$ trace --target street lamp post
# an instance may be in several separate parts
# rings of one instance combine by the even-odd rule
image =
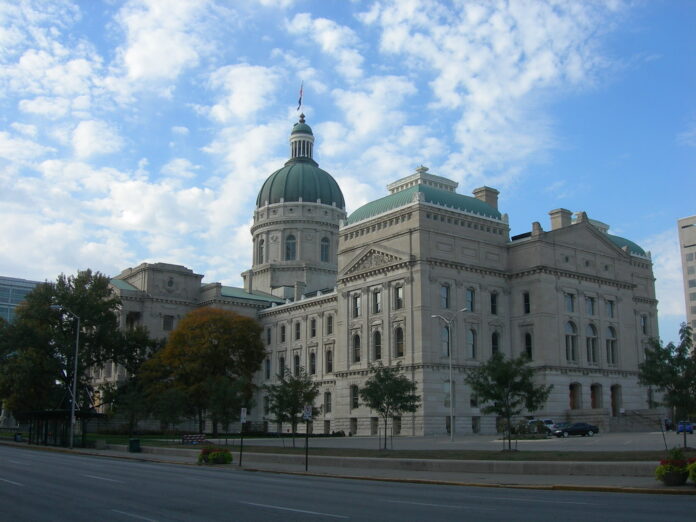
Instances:
[[[447,326],[448,332],[447,343],[447,347],[449,362],[449,391],[450,413],[450,441],[453,442],[455,429],[454,418],[454,395],[453,376],[452,353],[452,320],[438,314],[433,314],[430,318],[440,318]],[[465,312],[469,310],[465,308],[459,311],[461,312]]]
[[[76,395],[77,381],[78,363],[79,347],[80,325],[81,318],[68,309],[60,305],[52,305],[50,308],[63,311],[71,315],[77,322],[74,359],[74,364],[72,380],[72,389],[71,393],[72,397],[70,419],[69,442],[69,448],[73,450],[74,444],[74,438],[75,412],[77,396]]]

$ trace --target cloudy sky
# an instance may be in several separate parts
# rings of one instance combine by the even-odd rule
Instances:
[[[205,275],[205,280],[241,286],[240,273],[250,266],[250,223],[256,195],[264,179],[283,164],[289,154],[287,138],[296,113],[299,84],[304,81],[304,110],[317,138],[314,158],[342,185],[349,211],[386,193],[385,185],[424,164],[434,173],[455,179],[464,194],[483,183],[500,189],[500,210],[509,214],[513,234],[529,231],[534,220],[548,228],[548,211],[562,206],[610,224],[611,232],[631,239],[652,252],[660,301],[661,337],[671,340],[685,315],[675,220],[696,213],[696,3],[688,1],[558,0],[554,1],[306,0],[86,0],[82,1],[0,0],[0,275],[43,280],[88,267],[112,275],[144,261],[183,264]]]

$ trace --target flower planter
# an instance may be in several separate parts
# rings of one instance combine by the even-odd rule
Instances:
[[[688,471],[669,471],[665,472],[662,478],[663,483],[667,486],[680,486],[685,484],[687,480],[688,476]]]

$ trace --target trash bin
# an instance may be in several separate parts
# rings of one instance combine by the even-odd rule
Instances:
[[[23,441],[22,436],[23,435],[19,432],[18,432],[14,434],[14,441],[17,442],[21,442]]]
[[[129,452],[134,452],[136,453],[141,452],[140,441],[140,439],[131,438],[130,440],[129,438]]]

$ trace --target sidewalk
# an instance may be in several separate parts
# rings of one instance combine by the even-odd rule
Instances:
[[[687,494],[696,495],[696,487],[690,483],[681,487],[667,487],[644,473],[643,464],[654,467],[655,463],[635,463],[642,476],[629,476],[609,473],[605,467],[599,470],[602,474],[558,474],[559,469],[551,469],[555,465],[584,466],[583,473],[590,473],[592,463],[508,462],[501,464],[516,464],[520,470],[529,465],[535,472],[512,473],[508,470],[500,472],[480,472],[444,471],[440,469],[416,469],[433,467],[427,465],[430,461],[414,459],[395,461],[391,459],[363,459],[332,457],[312,457],[310,452],[308,471],[305,473],[304,456],[252,453],[243,453],[243,466],[238,466],[240,454],[236,451],[232,465],[223,469],[230,472],[249,471],[258,471],[298,475],[371,480],[468,486],[522,488],[659,494]],[[196,465],[198,449],[180,449],[143,447],[143,453],[128,453],[126,446],[113,446],[108,449],[78,449],[50,448],[7,442],[11,444],[39,450],[60,451],[114,458],[184,465]],[[450,461],[445,468],[466,468],[481,462],[491,465],[491,461]],[[543,466],[549,466],[553,474],[543,474]],[[398,464],[400,469],[389,468]]]

